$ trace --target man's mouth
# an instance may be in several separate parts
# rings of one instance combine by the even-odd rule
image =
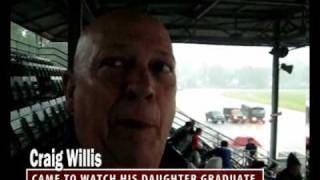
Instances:
[[[128,118],[129,119],[116,119],[116,122],[113,123],[110,128],[110,133],[116,137],[114,138],[121,141],[118,142],[123,142],[121,143],[127,142],[132,145],[135,144],[151,144],[157,139],[159,132],[158,133],[158,128],[154,125],[153,124],[144,122],[136,119],[132,119]]]
[[[152,128],[156,126],[150,123],[147,123],[143,121],[137,119],[125,118],[121,118],[123,119],[118,119],[114,122],[113,126],[116,127],[120,127],[130,129],[143,129]]]

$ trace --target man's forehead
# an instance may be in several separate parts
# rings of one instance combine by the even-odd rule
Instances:
[[[129,44],[137,42],[146,42],[154,44],[167,48],[171,51],[171,42],[170,35],[162,24],[157,20],[152,17],[146,15],[140,14],[130,14],[121,12],[121,13],[110,14],[98,17],[93,23],[86,28],[82,36],[87,36],[94,44],[99,46],[103,46],[107,45],[121,48]]]
[[[148,27],[149,31],[158,31],[167,35],[168,35],[166,30],[162,23],[160,22],[156,19],[150,16],[144,14],[140,14],[127,12],[116,12],[114,13],[101,16],[100,16],[93,22],[85,28],[85,33],[94,33],[111,31],[115,29],[119,30],[122,29],[126,32],[130,32],[130,29],[137,28],[144,28]]]
[[[130,56],[135,56],[138,50],[139,49],[134,48],[134,47],[132,44],[128,43],[129,44],[123,43],[105,43],[97,45],[98,47],[97,57],[101,57],[110,55],[110,53],[111,53],[116,56],[121,56],[125,55]],[[166,58],[170,59],[175,60],[172,52],[172,48],[169,46],[160,46],[157,48],[153,47],[151,51],[149,51],[148,47],[142,49],[145,49],[145,51],[151,52],[152,56],[154,56]]]

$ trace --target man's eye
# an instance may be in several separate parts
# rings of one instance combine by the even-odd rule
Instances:
[[[104,60],[100,63],[100,67],[106,66],[111,67],[122,67],[124,64],[123,60],[119,59],[115,59],[111,58],[110,59],[106,59]]]
[[[115,67],[119,67],[123,66],[123,62],[119,60],[115,60],[117,61],[114,61],[114,65]]]
[[[158,73],[171,73],[173,71],[172,67],[171,67],[165,63],[163,62],[158,62],[153,65],[153,70]]]

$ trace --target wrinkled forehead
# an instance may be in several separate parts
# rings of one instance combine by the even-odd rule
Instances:
[[[162,24],[158,21],[150,16],[134,14],[130,15],[130,14],[113,14],[99,17],[97,20],[86,28],[86,32],[90,34],[103,34],[105,37],[117,35],[121,36],[122,35],[135,35],[139,37],[144,36],[149,36],[166,39],[166,40],[171,41],[168,33]]]

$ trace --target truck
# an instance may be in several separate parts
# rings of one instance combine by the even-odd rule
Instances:
[[[229,120],[234,123],[244,123],[246,120],[246,116],[241,112],[240,108],[223,108],[223,113],[226,119]]]
[[[262,107],[250,107],[246,105],[242,104],[241,107],[241,112],[247,117],[247,121],[249,121],[251,123],[260,123],[264,124],[265,123],[264,119],[266,112],[265,114],[265,109]]]

